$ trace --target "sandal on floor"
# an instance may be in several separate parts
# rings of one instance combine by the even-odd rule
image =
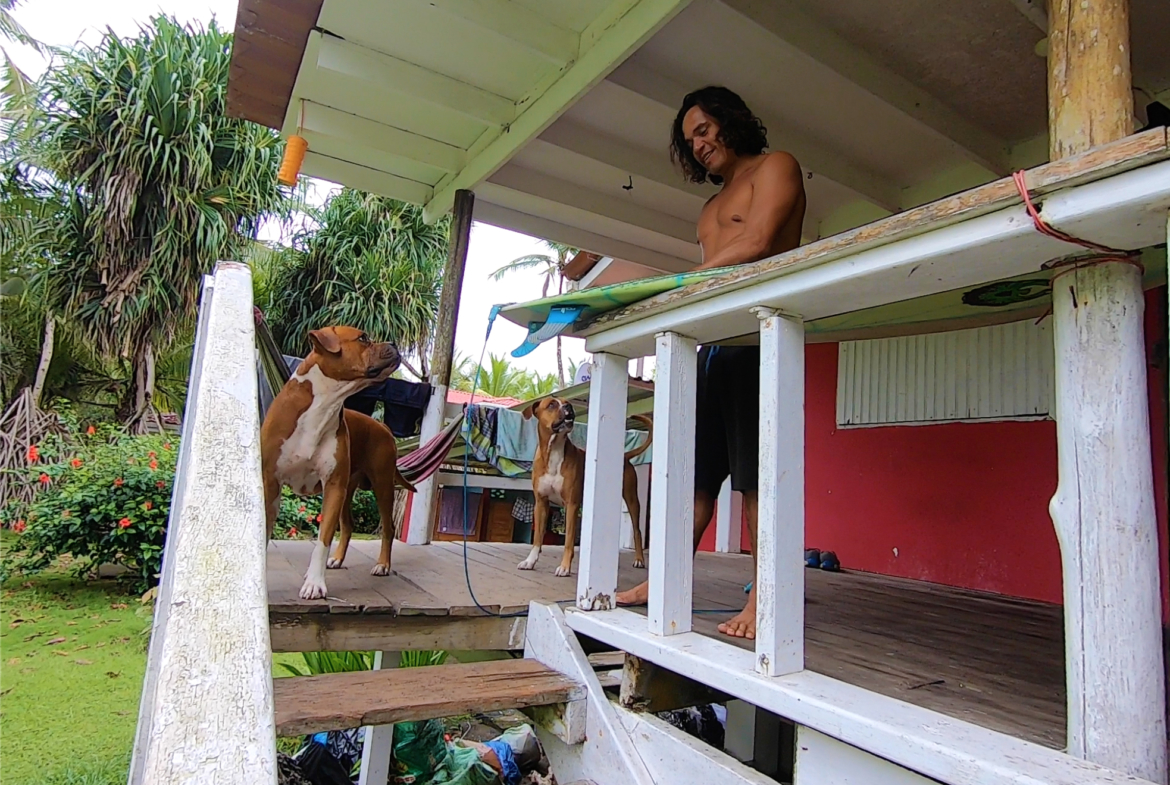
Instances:
[[[821,552],[820,559],[820,569],[828,571],[840,571],[840,563],[838,558],[834,552],[830,551]]]
[[[805,549],[804,556],[806,566],[814,568],[818,567],[820,565],[821,553],[817,548]]]

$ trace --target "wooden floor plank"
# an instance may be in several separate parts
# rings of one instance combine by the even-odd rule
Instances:
[[[1053,747],[1063,746],[1065,715],[1062,610],[1056,606],[875,575],[805,569],[806,588],[806,662],[809,669],[868,689]],[[370,584],[402,613],[475,614],[464,576],[462,541],[422,546],[395,545],[392,563],[395,580],[370,576],[365,568],[328,572],[330,595],[346,601],[376,602]],[[530,548],[522,544],[469,543],[468,566],[477,598],[490,608],[523,609],[530,600],[573,602],[577,580],[553,575],[563,550],[558,546],[545,547],[535,570],[523,572],[514,569]],[[727,613],[695,614],[694,630],[727,641],[716,629],[718,623],[743,607],[747,597],[742,588],[753,577],[752,559],[743,555],[701,553],[695,558],[694,606],[697,610],[728,609]],[[275,543],[278,559],[270,551],[269,574],[272,609],[311,612],[318,609],[296,597],[312,543],[300,541]],[[626,588],[646,579],[646,571],[632,569],[628,551],[619,560],[619,587]],[[379,544],[375,541],[354,541],[352,565],[371,563]],[[732,644],[751,649],[752,641],[738,640]]]
[[[513,659],[485,662],[281,678],[274,680],[275,715],[278,736],[297,736],[325,731],[453,716],[476,712],[493,711],[562,703],[585,698],[584,688],[566,677],[533,660]]]

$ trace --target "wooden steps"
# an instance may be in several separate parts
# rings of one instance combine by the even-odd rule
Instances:
[[[278,736],[295,736],[325,731],[445,717],[477,712],[566,703],[586,698],[584,687],[532,659],[513,659],[497,661],[280,678],[274,680],[275,715]]]

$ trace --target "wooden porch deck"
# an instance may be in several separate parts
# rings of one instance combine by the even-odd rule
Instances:
[[[1056,606],[859,573],[806,570],[806,665],[812,671],[1053,748],[1062,748],[1065,736],[1065,692],[1061,609]],[[429,546],[394,545],[392,576],[371,577],[378,542],[353,541],[344,569],[328,571],[329,598],[304,602],[297,594],[312,549],[311,541],[271,542],[268,552],[268,585],[274,651],[358,648],[523,648],[523,618],[486,618],[468,595],[461,543],[435,543]],[[514,567],[528,551],[527,545],[468,543],[469,571],[477,600],[492,612],[524,612],[530,599],[573,603],[577,581],[553,576],[562,549],[547,546],[535,571],[521,572]],[[693,621],[695,631],[725,640],[715,626],[742,607],[753,566],[749,556],[700,553],[695,561],[695,609],[727,609],[727,614],[697,613]],[[645,578],[647,572],[630,567],[630,553],[621,554],[620,585],[623,589]]]

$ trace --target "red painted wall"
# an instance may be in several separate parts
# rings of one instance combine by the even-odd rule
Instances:
[[[1055,424],[1050,421],[888,427],[838,430],[835,423],[837,344],[809,345],[806,357],[806,546],[835,551],[845,568],[928,581],[1059,603],[1062,597],[1060,553],[1047,506],[1057,484]],[[1149,366],[1152,442],[1163,573],[1164,607],[1167,599],[1167,508],[1165,366]],[[1165,357],[1166,328],[1166,288],[1147,293],[1146,326],[1148,357]],[[713,549],[714,524],[708,528],[702,548]],[[745,526],[743,548],[749,551],[750,541]]]

